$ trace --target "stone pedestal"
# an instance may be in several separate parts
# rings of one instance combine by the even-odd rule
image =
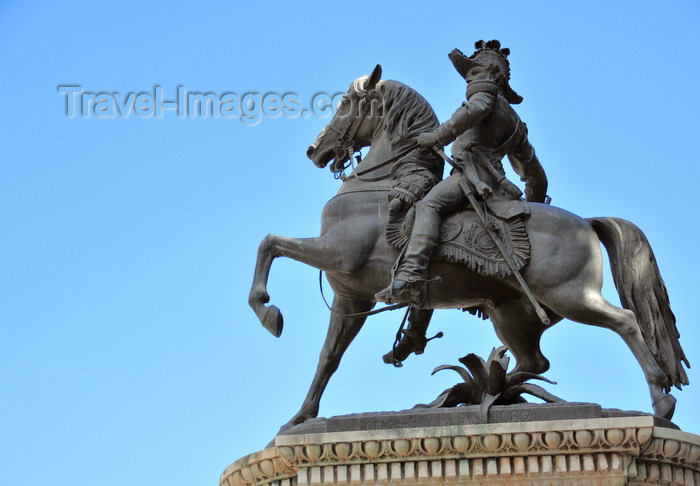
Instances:
[[[477,416],[462,410],[439,412],[415,412],[387,414],[366,414],[311,421],[285,435],[278,436],[271,447],[240,459],[227,468],[221,476],[220,486],[268,485],[272,486],[371,485],[647,485],[700,485],[700,436],[656,425],[655,418],[647,415],[599,414],[599,418],[557,418],[556,408],[551,408],[553,420],[478,424],[469,423]],[[508,407],[506,418],[521,420],[531,413]],[[585,412],[574,415],[591,415]],[[539,406],[540,412],[548,410]]]

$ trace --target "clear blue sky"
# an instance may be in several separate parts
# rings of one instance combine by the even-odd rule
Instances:
[[[344,91],[352,80],[382,63],[385,77],[405,82],[424,95],[444,122],[463,100],[464,85],[446,56],[455,46],[469,52],[475,40],[496,38],[512,49],[512,87],[526,99],[518,108],[549,177],[553,203],[583,216],[618,215],[643,228],[656,253],[690,362],[700,367],[697,297],[699,227],[697,222],[699,103],[700,5],[696,1],[544,2],[293,2],[61,2],[4,0],[0,5],[0,228],[0,485],[48,483],[54,486],[201,486],[217,484],[220,472],[235,459],[262,448],[297,410],[309,386],[329,317],[318,293],[317,271],[293,261],[275,261],[270,282],[271,299],[285,312],[286,330],[278,341],[261,327],[246,302],[258,243],[264,235],[317,236],[322,206],[339,188],[329,172],[312,166],[304,150],[329,120],[315,116],[262,118],[252,127],[233,117],[180,117],[172,110],[158,116],[66,117],[65,97],[56,87],[73,84],[93,93],[151,93],[159,85],[166,100],[174,100],[178,89],[218,93],[297,93],[306,107],[314,93]],[[430,327],[447,335],[398,370],[382,363],[380,356],[390,348],[400,317],[398,312],[371,318],[347,354],[321,402],[321,416],[406,408],[429,401],[459,378],[448,371],[431,377],[429,371],[471,352],[485,355],[498,343],[490,324],[457,311],[440,311]],[[644,375],[621,339],[611,332],[564,321],[545,333],[542,347],[553,366],[546,376],[560,383],[549,390],[570,401],[596,402],[611,408],[651,411]],[[699,433],[700,374],[690,369],[691,386],[679,393],[675,421],[686,431]],[[604,295],[618,303],[610,277]],[[134,105],[148,111],[148,97]]]

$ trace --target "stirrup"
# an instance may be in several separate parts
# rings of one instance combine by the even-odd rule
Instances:
[[[422,283],[423,285],[428,283],[435,282],[437,283],[442,281],[442,278],[440,276],[436,276],[430,279],[426,279],[428,278],[413,276],[414,275],[407,277],[405,280],[407,283],[412,284]]]
[[[401,303],[419,307],[423,304],[421,302],[422,286],[418,284],[419,280],[414,277],[410,277],[405,280],[392,281],[390,285],[375,295],[375,300],[391,304]],[[397,289],[397,282],[400,282],[400,287]]]
[[[427,284],[433,282],[437,283],[442,281],[442,279],[439,275],[429,279],[423,277],[409,276],[405,281],[406,283],[403,288],[395,292],[395,295],[399,302],[408,304],[414,307],[421,308],[428,303],[427,294]]]
[[[396,285],[396,281],[393,281],[390,286],[375,294],[375,300],[384,302],[388,304],[404,303],[415,307],[422,308],[425,303],[425,284],[433,282],[442,282],[441,277],[437,276],[430,279],[414,276],[410,276],[405,279],[397,280],[400,282],[404,282],[403,286],[397,290]]]

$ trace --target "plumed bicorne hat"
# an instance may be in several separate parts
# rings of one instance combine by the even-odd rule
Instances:
[[[492,40],[487,42],[480,40],[475,43],[476,51],[470,57],[465,56],[460,50],[456,49],[449,53],[449,57],[456,69],[462,77],[466,77],[469,70],[476,66],[485,67],[496,66],[501,72],[503,76],[503,89],[505,98],[512,104],[520,104],[524,99],[514,91],[509,85],[510,75],[510,66],[507,57],[511,51],[507,48],[501,49],[501,43],[497,40]]]

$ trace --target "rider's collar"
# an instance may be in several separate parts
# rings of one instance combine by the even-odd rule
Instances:
[[[470,82],[467,87],[467,100],[471,99],[471,96],[477,93],[484,92],[489,93],[495,96],[502,94],[502,90],[501,90],[496,82],[489,80],[479,80]]]

